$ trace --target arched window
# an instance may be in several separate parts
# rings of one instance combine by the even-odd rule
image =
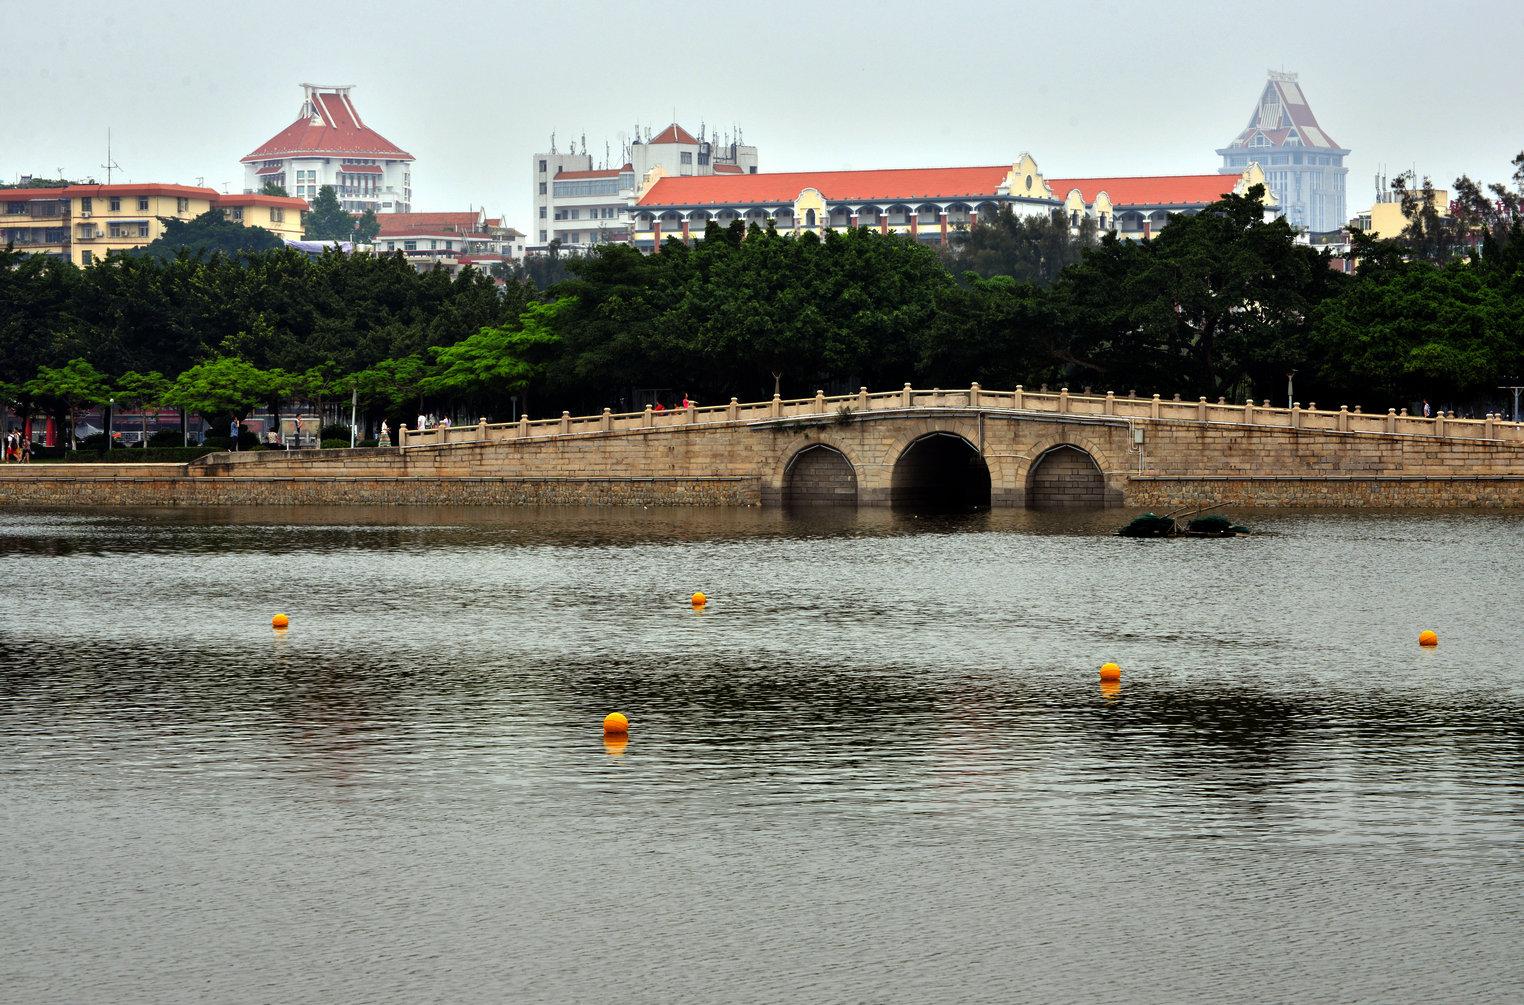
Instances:
[[[812,227],[816,226],[816,211],[813,209],[807,209],[805,216],[805,225],[808,227]]]

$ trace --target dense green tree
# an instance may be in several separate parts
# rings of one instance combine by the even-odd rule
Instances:
[[[1004,276],[1049,285],[1056,280],[1064,268],[1079,261],[1083,249],[1092,246],[1096,239],[1094,222],[1086,217],[1074,233],[1060,212],[1038,217],[1017,217],[1009,206],[1003,206],[992,220],[983,220],[974,227],[957,233],[955,241],[943,252],[944,263],[955,274],[972,273],[981,277]]]
[[[188,221],[165,218],[163,234],[136,253],[165,260],[172,259],[179,255],[206,256],[212,254],[239,255],[281,248],[283,241],[270,231],[228,220],[220,209],[213,209]]]
[[[373,244],[380,231],[380,223],[374,209],[368,207],[359,217],[354,226],[353,235],[353,241],[364,244]]]
[[[260,194],[269,195],[274,195],[282,197],[289,197],[289,193],[284,186],[272,181],[266,181],[261,187]]]
[[[219,357],[195,365],[180,374],[169,390],[167,402],[199,414],[216,428],[219,421],[231,418],[242,420],[254,406],[270,396],[273,382],[270,374],[240,359],[229,357]]]
[[[1136,243],[1111,235],[1066,272],[1055,289],[1071,338],[1067,352],[1075,382],[1115,385],[1126,379],[1156,390],[1208,395],[1241,394],[1258,384],[1268,383],[1294,363],[1311,308],[1334,288],[1340,276],[1331,269],[1326,255],[1299,244],[1285,219],[1264,220],[1263,187],[1255,186],[1245,195],[1229,195],[1195,215],[1174,217],[1155,239]]]
[[[114,397],[121,403],[135,406],[140,410],[142,427],[142,445],[145,449],[149,443],[147,410],[168,402],[170,383],[159,371],[141,373],[129,370],[114,382]]]
[[[1315,314],[1309,349],[1323,383],[1343,394],[1344,400],[1377,406],[1429,398],[1437,403],[1453,402],[1497,383],[1499,375],[1524,373],[1524,298],[1503,286],[1489,282],[1485,272],[1456,263],[1441,267],[1415,262],[1407,268],[1391,269],[1351,284],[1321,304]]]
[[[450,346],[430,348],[434,358],[433,371],[419,384],[425,393],[478,406],[484,412],[499,406],[507,395],[524,392],[557,354],[561,345],[561,337],[553,331],[554,318],[567,307],[568,299],[532,304],[513,323],[485,328]]]
[[[37,375],[25,385],[25,390],[34,397],[54,400],[66,410],[68,435],[71,449],[77,449],[75,430],[77,411],[86,406],[103,404],[110,398],[111,389],[107,377],[84,359],[75,358],[58,368],[44,366],[39,369]]]
[[[333,185],[320,186],[318,194],[311,204],[311,208],[304,217],[304,237],[309,240],[321,241],[346,242],[353,240],[355,229],[355,218],[342,208]]]

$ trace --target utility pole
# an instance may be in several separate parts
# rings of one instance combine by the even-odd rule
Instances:
[[[351,441],[350,446],[352,450],[356,445],[356,421],[357,399],[357,386],[352,388],[351,412]]]
[[[1512,420],[1516,423],[1520,422],[1520,398],[1521,392],[1524,392],[1524,385],[1508,385],[1497,388],[1503,390],[1508,390],[1512,392],[1513,403]]]

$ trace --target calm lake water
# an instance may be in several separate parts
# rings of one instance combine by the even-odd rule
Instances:
[[[880,513],[793,517],[771,512],[343,510],[0,515],[5,616],[0,640],[0,999],[7,1002],[1072,1001],[1518,1001],[1524,988],[1524,515],[1241,514],[1258,533],[1230,541],[1129,541],[1109,535],[1124,516],[1017,513],[921,520]],[[606,749],[599,721],[614,709],[632,720],[627,749]],[[1126,668],[1119,693],[1102,694],[1095,668],[1110,659]],[[685,600],[696,588],[714,598],[700,615]],[[1415,645],[1420,628],[1439,631],[1437,650]],[[284,635],[267,624],[277,610],[293,619]]]

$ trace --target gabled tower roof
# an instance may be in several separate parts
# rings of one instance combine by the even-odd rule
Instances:
[[[647,142],[652,145],[666,144],[698,145],[699,141],[674,121],[658,134]]]
[[[363,123],[350,97],[351,84],[339,86],[304,84],[304,100],[300,114],[294,122],[241,160],[246,163],[269,159],[297,156],[356,157],[412,161],[412,155],[396,146]]]
[[[1239,148],[1313,148],[1348,153],[1321,129],[1299,85],[1296,74],[1272,71],[1246,128],[1223,150]],[[1263,142],[1255,140],[1262,135]]]

